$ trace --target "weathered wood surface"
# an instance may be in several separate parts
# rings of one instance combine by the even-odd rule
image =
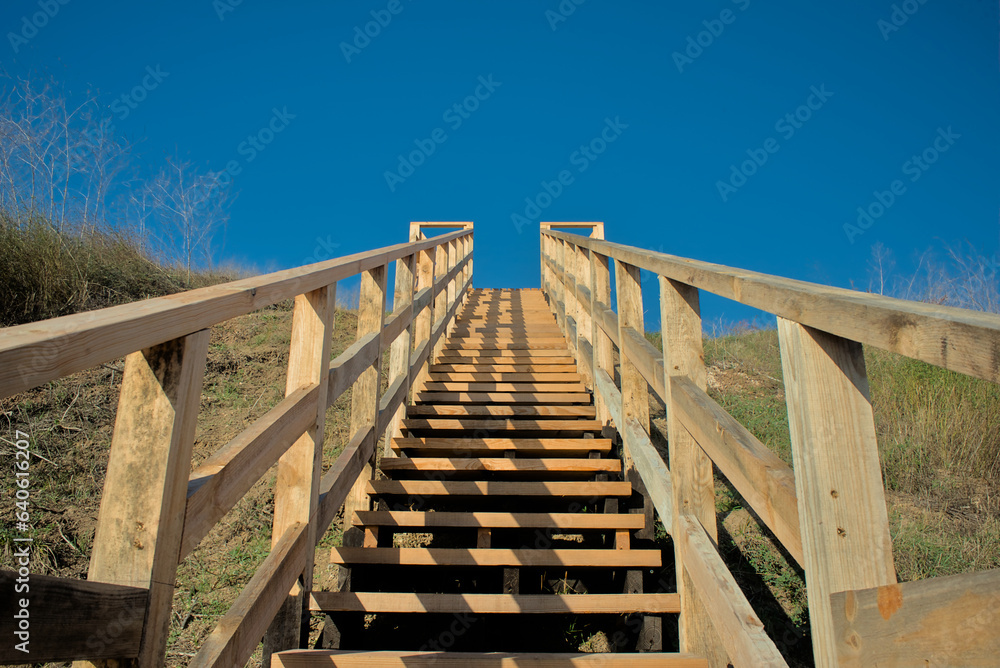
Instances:
[[[30,573],[26,578],[14,571],[0,570],[0,617],[8,631],[0,645],[0,664],[40,663],[80,659],[104,659],[133,658],[138,656],[148,598],[148,589],[48,576]],[[27,631],[20,631],[19,623],[23,608],[26,615]],[[17,566],[18,543],[13,543],[12,550],[15,557],[12,561]]]
[[[324,666],[335,666],[342,668],[522,668],[527,665],[536,668],[573,668],[577,667],[626,668],[649,666],[659,668],[707,668],[708,664],[704,659],[684,654],[653,653],[605,654],[486,653],[480,654],[461,652],[415,651],[377,651],[319,650],[313,651],[301,650],[276,654],[271,668],[314,668]]]
[[[1000,661],[1000,635],[996,632],[1000,623],[1000,569],[983,572],[930,579],[868,589],[839,592],[830,596],[838,665],[862,668],[869,666],[901,667],[908,666],[996,666]]]
[[[829,596],[835,592],[893,584],[896,580],[876,435],[862,348],[859,344],[780,318],[778,328],[791,439],[814,653],[818,665],[833,665],[836,661],[836,639]]]
[[[408,255],[471,234],[469,229],[423,241],[400,244],[293,269],[134,303],[4,329],[0,342],[0,399],[57,378],[108,362],[139,350],[181,337],[244,314],[317,289]]]
[[[471,566],[524,566],[640,568],[656,568],[662,566],[660,550],[569,549],[527,549],[405,548],[384,548],[344,547],[331,549],[331,563],[340,564]]]
[[[629,595],[623,594],[515,595],[493,594],[424,594],[400,592],[385,593],[375,592],[316,592],[311,595],[310,608],[316,611],[362,611],[372,613],[418,613],[529,614],[618,614],[636,613],[673,614],[679,612],[679,600],[676,594],[647,594]]]
[[[354,524],[408,527],[479,527],[502,528],[558,528],[579,530],[586,529],[640,529],[643,525],[643,516],[634,514],[586,513],[517,513],[495,512],[462,512],[378,511],[356,512]]]
[[[914,302],[784,278],[553,231],[543,231],[543,235],[563,239],[672,279],[841,337],[895,352],[956,371],[1000,383],[1000,316],[963,309]]]

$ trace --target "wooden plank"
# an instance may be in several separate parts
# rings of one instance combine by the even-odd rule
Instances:
[[[664,365],[662,355],[647,339],[631,327],[621,328],[622,336],[621,340],[624,346],[626,355],[656,394],[665,402],[667,395],[664,386]]]
[[[457,349],[447,351],[446,357],[515,357],[534,358],[557,357],[563,358],[566,357],[572,358],[567,351],[563,350],[540,349],[531,351],[512,349],[473,349],[465,350]]]
[[[380,345],[379,332],[371,332],[360,337],[331,363],[329,373],[328,404],[332,404],[348,389],[355,383],[362,373],[378,359]]]
[[[318,409],[319,384],[296,389],[276,406],[205,461],[190,474],[179,561],[183,560],[200,542],[223,516],[237,503],[280,457],[315,421]]]
[[[493,383],[487,382],[480,383],[470,382],[429,382],[425,386],[425,391],[430,392],[538,392],[583,393],[587,392],[587,388],[581,383],[505,383],[497,382]]]
[[[369,428],[377,428],[378,412],[381,386],[380,359],[376,359],[361,374],[353,386],[349,434],[365,433]],[[372,333],[381,334],[385,314],[387,267],[383,265],[365,272],[361,282],[357,325],[359,338]],[[374,474],[372,461],[365,463],[353,487],[345,500],[345,514],[348,518],[354,510],[367,510],[370,503],[367,493],[367,482]],[[362,542],[363,538],[345,519],[343,528],[345,545],[353,546]]]
[[[410,386],[411,374],[411,364],[410,357],[413,346],[412,328],[409,321],[405,330],[401,330],[399,336],[393,336],[388,325],[383,329],[383,348],[387,338],[392,341],[387,379],[391,388],[399,384],[398,391],[404,393],[397,402],[392,390],[386,393],[394,399],[389,402],[392,406],[390,415],[385,426],[385,441],[387,445],[390,438],[401,434],[400,429],[401,420],[405,417],[405,400]],[[397,313],[410,311],[412,320],[412,302],[415,289],[416,256],[411,255],[397,261],[395,269],[395,282],[393,308]],[[384,453],[392,456],[387,446]]]
[[[148,598],[147,589],[72,579],[47,576],[31,573],[25,577],[14,571],[0,570],[0,591],[8,592],[0,598],[0,614],[9,630],[0,646],[0,664],[19,664],[29,661],[34,664],[79,659],[130,659],[138,656]],[[18,544],[14,543],[9,549],[17,558]],[[20,621],[23,617],[28,628],[20,630]]]
[[[304,668],[320,666],[336,666],[340,668],[428,668],[432,667],[479,668],[517,668],[525,666],[536,668],[572,668],[577,667],[626,668],[648,666],[660,668],[704,668],[709,665],[704,659],[682,654],[648,653],[602,654],[481,653],[422,651],[382,651],[360,652],[356,650],[299,650],[276,654],[271,668]]]
[[[673,531],[670,520],[663,520],[674,516],[673,495],[671,475],[662,459],[655,449],[648,435],[635,418],[628,418],[620,431],[632,456],[634,465],[644,484],[652,502],[668,532]]]
[[[322,465],[322,454],[326,416],[329,365],[335,309],[336,286],[332,285],[296,297],[294,304],[290,352],[286,380],[286,397],[303,386],[316,385],[318,389],[317,401],[308,428],[279,459],[275,487],[272,529],[272,548],[276,547],[288,528],[299,524],[306,525],[306,540],[310,545],[316,542],[315,525],[309,522],[315,513]],[[267,631],[264,643],[265,659],[271,652],[298,647],[303,605],[302,590],[297,590],[289,594]],[[311,555],[308,555],[302,574],[302,584],[305,591],[311,590],[313,568]]]
[[[559,350],[565,354],[568,347],[564,339],[533,339],[522,341],[471,341],[467,342],[451,340],[443,346],[444,350],[484,351],[505,350]]]
[[[547,373],[530,372],[526,373],[501,373],[479,372],[466,373],[460,372],[431,372],[430,380],[436,382],[488,382],[513,383],[519,382],[536,383],[572,383],[583,385],[580,374],[573,372]]]
[[[189,664],[189,668],[224,667],[245,665],[253,654],[271,619],[285,602],[289,591],[303,571],[312,551],[308,535],[308,526],[301,524],[294,524],[288,527],[232,606],[205,640],[198,653]]]
[[[612,417],[607,405],[608,397],[597,392],[598,378],[603,371],[604,378],[610,381],[614,373],[614,364],[612,340],[600,326],[600,318],[593,315],[596,305],[599,301],[610,302],[610,273],[608,257],[591,251],[591,261],[592,323],[591,334],[593,361],[592,366],[595,388],[595,401],[598,419],[606,425]],[[620,413],[620,397],[617,406]]]
[[[758,516],[771,530],[793,558],[801,565],[804,561],[802,550],[794,475],[790,467],[781,460],[701,389],[685,377],[672,377],[672,406],[684,426]]]
[[[447,355],[443,355],[435,359],[436,365],[474,365],[478,366],[489,365],[505,366],[510,365],[518,366],[531,365],[571,365],[575,366],[576,362],[572,357],[565,356],[553,357],[520,356],[502,357],[491,356],[481,357],[474,356],[460,357],[455,357]]]
[[[317,519],[317,536],[322,537],[334,520],[365,465],[375,453],[376,433],[373,427],[356,432],[348,444],[329,470],[321,479],[318,502]]]
[[[430,371],[434,373],[485,373],[489,374],[536,373],[575,373],[575,364],[570,362],[561,364],[523,364],[519,365],[511,364],[505,365],[489,363],[483,364],[439,364],[431,366]]]
[[[487,416],[496,418],[517,417],[539,417],[572,419],[582,417],[590,418],[595,416],[596,412],[594,406],[550,406],[540,405],[518,406],[488,405],[484,406],[470,405],[416,405],[408,407],[408,416]]]
[[[619,340],[624,338],[624,330],[630,328],[640,333],[644,332],[641,278],[638,268],[621,262],[615,261],[617,301],[619,313]],[[649,431],[648,385],[633,360],[623,353],[620,357],[620,365],[622,408],[622,419],[626,421],[632,418],[637,420],[642,430]],[[631,455],[627,447],[623,450],[626,469],[633,468]]]
[[[430,240],[391,246],[311,265],[129,304],[4,329],[0,341],[0,399],[52,380],[117,359],[136,351],[169,341],[327,285],[425,248],[431,248],[450,239],[469,235],[472,231],[461,231]]]
[[[833,665],[836,661],[836,639],[829,596],[835,592],[894,584],[896,580],[873,415],[861,345],[781,318],[777,320],[793,456],[797,497],[804,556],[814,654],[818,665]]]
[[[309,609],[319,612],[418,613],[523,614],[624,614],[635,613],[662,614],[676,614],[679,610],[679,600],[677,594],[571,594],[567,595],[435,594],[400,592],[312,592]]]
[[[631,482],[598,482],[554,481],[536,482],[514,481],[461,481],[413,480],[374,480],[368,482],[367,491],[370,495],[473,496],[521,496],[566,497],[627,496],[631,493]]]
[[[897,299],[768,275],[592,239],[577,239],[576,243],[675,280],[838,336],[895,352],[956,371],[995,382],[1000,381],[1000,315]],[[564,233],[550,232],[553,237],[560,238]]]
[[[127,356],[88,575],[89,581],[149,588],[149,601],[145,616],[145,630],[137,661],[142,665],[157,665],[164,661],[181,537],[192,451],[210,333],[205,330]]]
[[[943,577],[860,590],[840,592],[831,595],[838,665],[863,667],[868,666],[996,666],[1000,653],[1000,635],[995,631],[1000,623],[1000,569],[982,572]]]
[[[493,431],[501,430],[508,431],[546,431],[550,430],[569,431],[601,431],[602,424],[595,420],[568,420],[564,419],[550,420],[450,419],[406,419],[403,426],[408,429],[464,430],[485,429]]]
[[[684,557],[684,565],[726,652],[735,666],[772,667],[787,667],[786,663],[717,551],[712,540],[695,516],[681,513],[678,517],[675,539]],[[684,613],[682,593],[680,614]]]
[[[411,360],[421,357],[418,351],[430,357],[430,338],[434,321],[433,312],[433,300],[429,298],[434,275],[434,252],[422,251],[417,255],[416,270],[416,288],[420,294],[427,290],[428,298],[426,304],[421,303],[414,321],[412,336],[415,346]],[[421,389],[426,379],[427,365],[420,363],[411,372],[411,387],[417,391]],[[413,306],[418,307],[416,297]],[[421,345],[425,346],[422,350]]]
[[[341,564],[458,566],[505,566],[612,567],[658,568],[662,565],[660,550],[634,550],[622,551],[610,549],[483,549],[443,548],[344,548],[331,548],[330,563]]]
[[[690,515],[698,519],[714,543],[718,540],[715,500],[715,486],[712,462],[681,423],[672,395],[671,377],[686,377],[702,391],[707,387],[707,373],[704,362],[699,293],[697,289],[660,276],[661,325],[664,344],[663,369],[664,377],[660,387],[665,389],[664,400],[667,407],[670,468],[674,494],[674,507],[678,515]],[[680,546],[674,543],[682,610],[680,628],[682,650],[707,656],[713,665],[725,665],[729,661],[720,632],[713,628],[711,613],[692,583]]]
[[[384,433],[387,439],[391,438],[391,432],[401,433],[400,429],[392,427],[392,422],[396,417],[398,411],[405,411],[405,401],[409,387],[408,382],[408,375],[401,375],[395,379],[387,389],[385,394],[380,401],[376,430],[380,433]],[[390,451],[387,445],[385,452]]]
[[[584,403],[590,403],[591,395],[585,392],[575,393],[535,392],[528,393],[494,392],[422,392],[417,395],[418,402],[466,403],[534,403],[563,404]]]
[[[393,439],[392,445],[393,449],[421,452],[456,452],[470,455],[475,453],[492,451],[497,452],[515,451],[519,454],[586,454],[590,452],[610,452],[612,447],[611,439],[555,438],[453,438],[441,437],[423,438],[405,437]]]
[[[355,512],[354,524],[405,527],[478,527],[501,528],[554,528],[568,530],[579,530],[600,529],[605,530],[628,529],[640,529],[643,525],[643,517],[635,514],[596,513],[518,513],[496,512],[461,512],[379,511]]]
[[[503,457],[495,458],[415,458],[384,458],[380,466],[382,471],[389,473],[400,471],[474,471],[509,472],[621,472],[621,462],[616,459],[578,459],[556,458],[545,459],[529,458],[508,459]]]

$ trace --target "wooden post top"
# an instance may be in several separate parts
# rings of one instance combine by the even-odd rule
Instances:
[[[604,240],[604,222],[540,222],[540,230],[549,230],[554,228],[591,229],[590,238],[599,239]]]

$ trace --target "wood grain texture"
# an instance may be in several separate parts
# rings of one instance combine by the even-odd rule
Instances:
[[[962,309],[902,300],[769,275],[593,239],[573,237],[575,243],[669,278],[838,336],[895,352],[956,371],[1000,383],[1000,316]],[[571,237],[558,231],[545,232],[558,239]]]
[[[372,525],[404,527],[478,527],[501,528],[556,528],[570,530],[599,529],[638,529],[643,527],[643,517],[634,514],[590,513],[521,513],[493,512],[452,512],[438,511],[432,512],[410,511],[369,511],[355,513],[354,524],[367,526]]]
[[[802,550],[794,475],[790,467],[780,459],[701,389],[686,377],[672,377],[672,405],[683,425],[758,516],[771,530],[793,558],[801,565],[804,561]]]
[[[627,482],[579,482],[555,481],[535,482],[513,481],[472,481],[374,480],[368,483],[367,492],[372,495],[471,496],[516,496],[561,497],[627,496],[631,494],[631,484]]]
[[[785,661],[723,561],[710,537],[695,517],[689,514],[682,514],[678,518],[675,538],[684,557],[684,564],[711,620],[725,651],[735,666],[762,667],[787,667]],[[684,614],[682,597],[681,614]],[[709,664],[715,661],[709,656]]]
[[[894,584],[896,579],[873,415],[861,345],[781,318],[777,319],[792,448],[810,616],[814,654],[818,665],[836,664],[836,639],[829,596],[835,592]]]
[[[670,614],[679,612],[679,601],[676,594],[591,594],[548,595],[460,594],[423,594],[403,592],[382,593],[374,592],[313,592],[309,608],[315,611],[361,611],[371,613],[410,613],[535,614],[621,614],[644,612],[659,614]]]
[[[530,566],[579,567],[617,567],[656,568],[662,566],[660,550],[568,549],[503,549],[421,548],[344,548],[331,548],[331,563],[338,564],[408,565],[443,566]]]
[[[51,380],[108,362],[139,350],[181,337],[219,323],[320,288],[423,249],[433,248],[450,239],[472,234],[470,229],[429,240],[395,245],[293,269],[134,303],[4,329],[0,341],[0,398],[4,398]]]
[[[148,599],[147,589],[72,579],[47,576],[31,573],[27,583],[29,590],[17,592],[19,573],[0,569],[0,615],[9,630],[0,646],[0,664],[22,664],[26,659],[38,663],[83,659],[89,660],[131,658],[138,657]],[[21,615],[21,600],[27,601],[28,635],[20,637],[15,615]],[[15,646],[26,641],[27,655]]]
[[[164,660],[182,531],[191,458],[210,333],[205,330],[127,356],[106,476],[87,580],[150,589],[144,633],[137,662],[141,665],[157,665]]]
[[[996,666],[1000,655],[1000,634],[995,633],[1000,621],[1000,569],[983,572],[943,577],[861,590],[839,592],[831,595],[838,665],[855,667],[882,666],[889,668],[908,666]]]

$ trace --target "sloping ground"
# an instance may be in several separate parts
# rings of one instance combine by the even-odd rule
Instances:
[[[32,498],[32,533],[35,549],[32,572],[78,578],[86,576],[107,463],[124,359],[82,372],[1,401],[2,438],[13,442],[15,429],[29,433],[36,458],[31,462]],[[280,304],[213,327],[194,451],[194,467],[283,398],[291,328],[291,304]],[[167,660],[169,666],[185,666],[270,550],[274,472],[273,468],[205,539],[179,568]],[[346,393],[328,410],[325,445],[326,459],[332,462],[346,443],[351,392]],[[338,310],[332,353],[334,357],[354,341],[357,327],[355,313]],[[13,528],[5,516],[0,528],[0,567],[11,569]],[[326,565],[330,547],[340,536],[332,532],[317,553],[317,562]],[[12,476],[0,480],[0,496],[13,499]],[[10,454],[10,443],[2,444],[5,462]]]

